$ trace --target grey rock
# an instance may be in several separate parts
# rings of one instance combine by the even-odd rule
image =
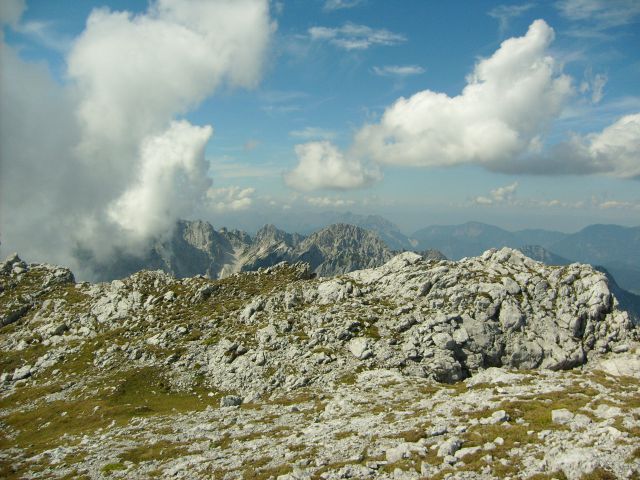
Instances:
[[[577,480],[590,473],[600,466],[595,453],[594,449],[588,448],[577,448],[566,451],[551,450],[544,458],[547,463],[550,471],[562,471],[568,480]]]
[[[551,411],[552,422],[556,424],[565,424],[571,422],[574,417],[573,413],[566,409],[557,409]]]
[[[29,377],[32,373],[32,366],[30,365],[25,365],[23,366],[15,369],[12,375],[12,380],[15,381],[21,380]]]
[[[220,399],[220,406],[223,407],[233,407],[241,405],[243,402],[243,398],[239,396],[232,395],[228,395],[223,397]]]
[[[363,337],[359,337],[352,339],[349,343],[349,350],[357,359],[364,360],[371,357],[373,354],[369,347],[369,343],[367,339]]]
[[[438,457],[442,457],[451,456],[455,454],[462,446],[462,442],[458,437],[453,437],[439,444],[437,454]]]

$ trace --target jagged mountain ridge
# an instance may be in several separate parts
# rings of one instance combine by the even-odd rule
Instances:
[[[161,269],[180,278],[201,274],[213,278],[220,278],[238,271],[247,271],[274,265],[281,261],[307,261],[318,275],[332,275],[360,268],[380,265],[390,258],[393,251],[389,244],[407,245],[408,239],[399,243],[392,238],[396,227],[380,217],[344,214],[346,219],[352,218],[379,231],[370,230],[367,235],[361,227],[344,224],[331,225],[308,236],[287,233],[271,225],[266,225],[253,236],[239,230],[215,229],[206,221],[179,221],[171,236],[167,240],[156,241],[142,258],[124,254],[116,254],[108,264],[94,265],[95,280],[110,280],[123,277],[142,269]],[[433,226],[415,233],[419,241],[414,250],[436,249],[436,256],[444,255],[453,259],[477,255],[490,248],[510,247],[520,249],[533,258],[552,265],[559,265],[578,261],[602,266],[614,276],[620,287],[636,295],[640,292],[640,247],[636,229],[616,226],[590,226],[573,235],[543,230],[524,230],[512,233],[498,227],[475,222],[457,226]],[[328,236],[332,238],[330,248],[313,245]],[[558,255],[554,249],[556,244],[561,245],[571,256]],[[84,264],[91,265],[90,257],[81,257]],[[579,240],[573,250],[570,246],[574,237]],[[590,232],[596,232],[596,239],[592,241]]]
[[[133,257],[129,255],[117,255],[108,265],[95,265],[96,279],[108,281],[126,276],[144,269],[160,269],[179,278],[202,275],[212,278],[221,278],[240,271],[251,271],[259,268],[272,266],[283,261],[294,263],[301,261],[308,263],[315,274],[328,276],[381,265],[393,256],[392,250],[374,233],[354,225],[340,224],[331,225],[306,237],[296,233],[290,234],[270,225],[265,225],[253,237],[239,230],[215,229],[208,222],[180,220],[168,239],[156,241],[143,257]]]
[[[620,307],[606,276],[587,265],[547,266],[506,248],[461,261],[429,260],[407,251],[381,266],[331,278],[313,278],[306,264],[283,264],[214,281],[199,276],[180,280],[158,271],[146,271],[108,283],[75,283],[70,270],[49,265],[27,264],[15,256],[0,266],[0,473],[11,478],[47,477],[192,478],[275,478],[372,478],[411,480],[453,473],[454,478],[522,478],[565,475],[573,480],[604,468],[610,478],[628,478],[630,469],[640,469],[635,451],[640,420],[634,414],[640,380],[636,329]],[[569,374],[561,371],[583,366]]]

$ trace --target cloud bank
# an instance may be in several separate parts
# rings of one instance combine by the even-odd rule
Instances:
[[[478,61],[459,95],[453,96],[430,90],[420,91],[408,98],[401,97],[386,109],[378,122],[363,126],[355,135],[353,143],[345,154],[329,143],[300,145],[295,148],[300,162],[287,178],[287,183],[296,189],[355,188],[369,184],[380,176],[365,177],[361,174],[364,164],[421,167],[448,167],[473,164],[494,172],[534,174],[607,174],[623,178],[640,178],[640,114],[627,115],[601,131],[587,135],[569,134],[567,141],[545,147],[545,136],[576,92],[571,78],[563,72],[562,66],[548,51],[555,37],[553,29],[542,20],[535,20],[524,36],[506,39],[492,56]],[[607,79],[606,75],[595,75],[582,89],[584,93],[590,90],[592,103],[601,101]]]
[[[1,43],[2,63],[0,82],[3,118],[0,124],[1,188],[3,250],[18,249],[28,258],[73,263],[73,251],[78,248],[88,251],[97,259],[104,259],[116,249],[137,253],[152,237],[165,233],[178,217],[186,216],[205,196],[210,186],[204,149],[214,130],[209,126],[195,126],[179,118],[223,85],[234,87],[252,87],[258,82],[273,29],[267,0],[158,0],[150,3],[146,12],[139,14],[98,9],[91,12],[84,31],[75,41],[67,57],[67,83],[60,87],[44,65],[25,63],[10,46]],[[6,13],[3,5],[2,18],[15,23],[20,21],[14,9]],[[40,190],[24,195],[28,185],[38,185]]]

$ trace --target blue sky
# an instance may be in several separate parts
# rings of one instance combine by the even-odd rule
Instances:
[[[182,0],[65,2],[8,0],[2,4],[5,65],[2,112],[5,124],[2,166],[4,182],[41,181],[48,203],[56,204],[48,215],[69,228],[97,230],[110,221],[139,241],[167,227],[161,217],[202,217],[220,226],[250,225],[261,221],[279,223],[289,215],[330,210],[383,214],[410,232],[426,225],[479,220],[514,229],[528,226],[572,231],[591,223],[640,224],[640,7],[638,0],[567,0],[552,2],[318,0],[288,1],[188,2]],[[44,214],[34,206],[24,206],[22,234],[14,238],[3,229],[5,245],[29,236]],[[34,91],[45,102],[62,96],[68,104],[46,107],[57,120],[47,125],[44,113],[25,108]],[[59,130],[59,140],[32,153],[39,133]],[[67,169],[77,176],[73,187],[51,174]],[[163,154],[177,145],[186,150],[185,158]],[[18,204],[19,193],[5,193],[4,205]],[[64,205],[91,204],[67,216]],[[183,45],[173,41],[175,32],[186,32]],[[75,125],[64,129],[63,118]]]

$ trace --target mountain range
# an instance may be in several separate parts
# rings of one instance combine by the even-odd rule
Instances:
[[[180,220],[167,238],[156,240],[144,255],[136,257],[120,252],[108,263],[97,264],[85,255],[82,263],[93,265],[94,280],[110,280],[123,277],[142,269],[161,269],[180,278],[201,274],[211,278],[221,278],[240,271],[248,271],[286,261],[293,262],[304,261],[309,263],[313,272],[323,277],[381,265],[396,252],[408,250],[419,252],[431,251],[432,258],[444,257],[454,260],[479,255],[488,249],[506,247],[519,249],[532,258],[551,265],[560,265],[579,262],[602,267],[615,278],[619,287],[640,295],[640,227],[626,227],[615,225],[591,225],[573,234],[539,229],[509,231],[496,226],[477,222],[470,222],[459,225],[439,225],[423,228],[408,236],[389,220],[377,215],[361,215],[348,213],[329,215],[326,220],[338,219],[342,221],[311,232],[288,233],[272,225],[266,225],[253,235],[240,230],[222,228],[216,229],[206,221]]]
[[[242,231],[223,228],[216,230],[209,222],[180,220],[176,225],[170,237],[153,243],[145,254],[140,257],[117,253],[108,264],[92,262],[95,279],[104,281],[124,277],[143,269],[152,270],[160,269],[179,278],[201,275],[211,278],[223,278],[240,271],[252,271],[286,261],[291,263],[302,262],[308,263],[313,273],[323,277],[381,265],[393,257],[393,252],[375,233],[357,226],[346,224],[331,225],[307,236],[295,233],[291,234],[278,229],[272,225],[266,225],[253,236]],[[431,252],[435,259],[439,254]]]
[[[454,259],[479,255],[488,248],[510,247],[519,249],[528,246],[536,245],[544,248],[552,257],[542,261],[553,264],[576,262],[587,263],[603,267],[614,276],[620,286],[632,292],[640,294],[640,227],[627,227],[616,225],[591,225],[571,234],[554,231],[529,229],[512,232],[495,226],[476,222],[469,222],[461,225],[443,226],[432,226],[419,230],[412,235],[418,249],[431,248],[439,250],[449,258]]]

